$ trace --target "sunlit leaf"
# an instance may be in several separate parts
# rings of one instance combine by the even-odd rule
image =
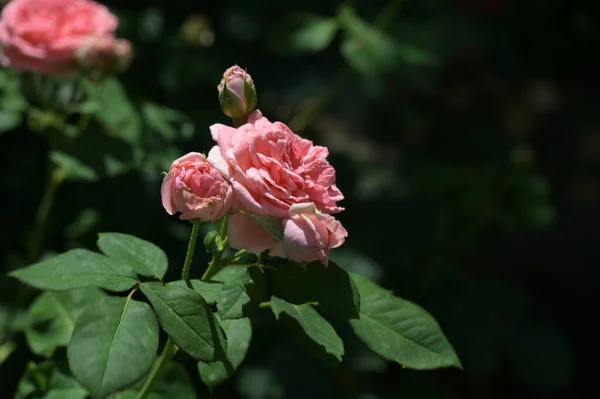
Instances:
[[[159,247],[152,243],[130,235],[118,233],[99,233],[98,246],[111,260],[131,266],[137,273],[146,276],[162,279],[167,270],[168,264],[167,256]]]
[[[212,361],[223,358],[227,344],[221,328],[210,309],[200,294],[194,290],[180,284],[168,284],[164,286],[157,283],[144,283],[141,287],[142,292],[147,296],[155,311],[162,328],[168,333],[179,348],[195,358],[205,361]]]
[[[35,264],[31,266],[13,271],[9,275],[21,281],[39,289],[64,290],[89,286],[95,286],[113,291],[124,291],[134,286],[137,282],[137,276],[130,266],[115,262],[98,253],[83,249],[74,249],[47,260]]]
[[[122,297],[109,297],[94,304],[82,308],[76,321],[75,327],[67,353],[70,367],[73,374],[82,385],[88,389],[94,398],[102,398],[133,383],[147,373],[154,361],[158,345],[158,324],[150,306],[145,303]]]
[[[421,369],[431,369],[443,367],[462,367],[460,362],[454,350],[442,332],[438,324],[432,316],[423,309],[413,303],[397,297],[363,277],[354,273],[352,277],[360,293],[361,300],[360,319],[350,320],[351,325],[356,334],[374,351],[384,358],[398,363],[408,368]]]

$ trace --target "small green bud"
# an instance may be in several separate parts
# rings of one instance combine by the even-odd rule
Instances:
[[[222,111],[229,117],[237,119],[244,118],[253,111],[257,103],[257,97],[254,83],[250,75],[244,70],[236,65],[226,70],[218,87],[219,93],[219,99]]]

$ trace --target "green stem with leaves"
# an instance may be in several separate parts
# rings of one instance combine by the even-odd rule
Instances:
[[[213,255],[213,257],[208,266],[201,279],[204,280],[208,280],[221,265],[222,256],[228,244],[227,231],[227,220],[228,216],[226,214],[219,222],[217,227],[217,231],[218,235],[216,239],[216,249]]]
[[[148,396],[155,382],[168,362],[177,351],[177,348],[171,337],[168,337],[164,347],[150,374],[143,387],[135,399],[143,399]],[[201,222],[201,221],[195,219],[192,223],[192,230],[191,232],[181,277],[186,283],[189,288],[193,288],[189,277],[189,273],[195,248]]]
[[[28,248],[28,261],[32,263],[38,260],[41,251],[44,234],[49,217],[58,189],[68,176],[68,171],[65,167],[57,166],[51,163],[52,170],[50,174],[50,178],[47,183],[35,217],[35,224],[30,237]]]

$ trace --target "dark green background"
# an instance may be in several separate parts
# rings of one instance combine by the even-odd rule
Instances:
[[[260,108],[269,119],[297,124],[296,116],[328,94],[341,75],[343,82],[300,134],[329,149],[346,211],[338,216],[350,234],[345,246],[331,256],[345,267],[363,273],[400,296],[421,304],[438,319],[466,369],[414,372],[380,360],[340,325],[347,354],[337,374],[296,346],[267,310],[254,320],[254,336],[249,355],[235,378],[216,390],[215,398],[552,398],[583,397],[593,386],[598,355],[595,321],[599,293],[600,141],[597,50],[600,43],[598,12],[587,2],[484,0],[408,0],[395,15],[384,11],[390,18],[386,31],[402,52],[383,51],[381,59],[368,54],[366,68],[355,72],[356,60],[339,53],[346,36],[341,32],[325,50],[312,54],[288,54],[295,48],[285,40],[293,25],[283,18],[303,11],[333,18],[340,3],[334,1],[124,1],[106,3],[120,18],[120,36],[132,40],[136,50],[134,64],[120,77],[136,107],[148,100],[184,112],[197,126],[192,138],[175,140],[179,156],[189,151],[208,152],[212,144],[208,125],[229,122],[219,109],[216,87],[224,70],[234,63],[247,68],[256,83]],[[94,182],[67,182],[59,191],[46,238],[45,250],[58,252],[77,246],[95,248],[96,232],[113,231],[134,234],[160,245],[169,255],[174,279],[184,256],[190,225],[166,214],[160,205],[160,173],[143,168]],[[47,141],[23,126],[0,135],[0,264],[4,272],[23,265],[24,240],[30,230],[47,174]],[[33,358],[20,337],[17,349],[0,368],[0,397],[10,397],[27,361]],[[386,1],[362,0],[349,3],[359,17],[371,24],[387,5]],[[2,278],[0,296],[6,309],[16,309],[17,282]],[[207,254],[198,249],[192,274],[200,276]],[[83,211],[97,216],[91,224],[80,218]],[[209,393],[192,373],[202,398]]]

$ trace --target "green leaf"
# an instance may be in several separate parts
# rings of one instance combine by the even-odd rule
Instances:
[[[53,360],[49,360],[39,364],[29,363],[23,376],[19,382],[14,399],[85,399],[88,395],[86,391],[76,380],[58,368]]]
[[[23,114],[19,111],[13,111],[0,109],[0,134],[14,129],[22,123],[23,119]]]
[[[216,281],[204,281],[196,279],[192,280],[191,281],[194,291],[198,292],[204,299],[207,304],[215,304],[218,296],[222,289],[223,283]],[[182,280],[177,280],[179,281],[170,282],[169,285],[178,286],[187,288],[186,282]]]
[[[162,279],[168,268],[168,262],[166,254],[157,246],[152,243],[130,235],[118,233],[99,233],[98,248],[111,259],[117,262],[126,264],[130,266],[139,274],[150,277],[154,277],[158,279]]]
[[[131,103],[123,86],[117,78],[108,78],[98,83],[93,83],[88,81],[84,82],[88,96],[99,104],[98,111],[96,114],[97,119],[108,129],[108,135],[121,138],[126,141],[132,143],[137,142],[140,137],[141,129],[140,117]]]
[[[272,51],[281,54],[287,54],[291,55],[296,54],[315,53],[323,50],[328,47],[333,40],[338,29],[338,25],[335,19],[331,18],[324,18],[320,16],[308,13],[296,13],[288,16],[279,21],[268,36],[268,45]]]
[[[109,297],[100,302],[81,308],[67,352],[69,365],[74,375],[82,385],[88,389],[94,398],[102,398],[133,383],[147,373],[154,361],[158,345],[158,324],[150,306],[145,303],[122,297]]]
[[[153,130],[160,134],[165,140],[172,141],[179,139],[189,139],[193,136],[195,128],[192,120],[179,111],[158,105],[153,103],[148,102],[143,104],[141,110],[147,125]]]
[[[205,361],[211,361],[223,358],[226,348],[226,342],[222,330],[210,309],[200,294],[195,291],[180,284],[168,284],[164,286],[157,283],[144,283],[140,288],[149,300],[154,308],[162,328],[170,335],[177,346],[184,351],[195,358]]]
[[[38,296],[29,309],[30,324],[25,328],[25,335],[27,342],[33,353],[42,356],[51,357],[58,346],[68,346],[79,310],[85,305],[94,303],[106,297],[103,291],[94,287],[87,287],[63,292],[45,292]]]
[[[224,282],[222,289],[217,298],[217,309],[222,319],[236,319],[248,316],[257,308],[265,294],[266,286],[263,272],[257,267],[229,266],[218,271],[211,279]]]
[[[279,241],[283,240],[283,227],[282,220],[274,217],[266,216],[255,215],[247,213],[243,213],[257,221],[260,225],[262,227],[275,239]]]
[[[357,288],[347,272],[342,269],[335,263],[330,261],[328,267],[324,267],[320,262],[308,263],[304,269],[291,262],[278,260],[271,267],[272,271],[270,274],[275,285],[275,294],[289,302],[300,304],[308,302],[318,302],[319,309],[332,318],[343,320],[358,318],[360,306],[360,298]]]
[[[35,264],[31,266],[13,271],[9,275],[23,282],[39,289],[64,290],[89,286],[95,286],[116,292],[128,290],[137,283],[137,276],[130,266],[117,263],[102,255],[85,249],[74,249],[47,260]]]
[[[202,381],[208,386],[211,391],[217,386],[233,375],[246,356],[252,336],[252,326],[249,318],[243,318],[232,320],[222,320],[221,325],[225,332],[228,345],[226,355],[226,359],[219,361],[207,363],[199,361],[197,366]]]
[[[159,374],[159,376],[147,398],[148,399],[196,399],[197,397],[190,379],[184,367],[179,363],[172,361],[167,366],[165,370]],[[127,390],[118,394],[114,399],[136,399],[140,390],[146,380],[141,380],[136,386],[137,390],[131,389]]]
[[[349,6],[343,6],[339,8],[338,18],[346,33],[345,37],[341,45],[341,53],[349,64],[360,73],[372,76],[392,71],[398,59],[398,52],[394,42],[387,36],[361,19]]]
[[[329,364],[335,367],[340,363],[344,352],[344,346],[342,341],[332,326],[309,304],[296,305],[274,296],[271,299],[271,307],[273,312],[277,319],[292,326],[296,326],[300,327],[306,337],[316,344],[317,354],[325,357]]]
[[[111,177],[119,175],[129,170],[135,163],[134,150],[131,144],[121,138],[105,133],[98,124],[91,124],[84,133],[73,138],[62,135],[53,143],[53,149],[50,154],[51,160],[69,171],[69,179],[76,180],[95,181],[106,176]]]
[[[360,318],[356,320],[350,320],[351,325],[356,334],[366,343],[368,347],[386,359],[396,362],[406,367],[416,369],[431,369],[452,366],[462,368],[461,364],[455,352],[433,317],[423,309],[415,304],[397,297],[375,284],[360,275],[352,274],[353,279],[360,293],[361,301]]]

